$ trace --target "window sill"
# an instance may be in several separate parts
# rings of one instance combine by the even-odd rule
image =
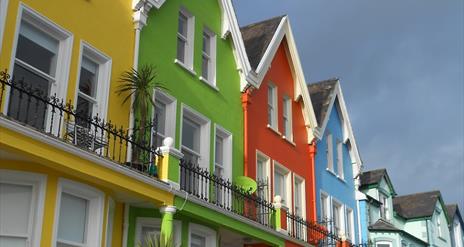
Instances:
[[[270,125],[268,123],[266,127],[271,130],[276,134],[280,136],[282,136],[282,134],[277,130],[273,127]]]
[[[199,79],[201,81],[214,90],[219,92],[219,88],[216,87],[213,82],[211,82],[205,79],[204,77],[200,76]]]
[[[283,139],[287,142],[293,146],[297,147],[296,146],[296,144],[292,141],[294,140],[289,139],[284,135],[283,134],[282,139]]]
[[[179,60],[178,59],[174,59],[174,63],[178,65],[182,68],[184,69],[191,74],[195,76],[196,76],[196,72],[192,69],[194,68],[190,68],[185,64]]]
[[[326,168],[326,171],[337,178],[339,180],[345,183],[346,183],[346,180],[343,178],[342,178],[332,170],[331,170],[328,168]]]
[[[437,238],[443,241],[443,242],[447,242],[447,240],[441,236],[440,236]]]

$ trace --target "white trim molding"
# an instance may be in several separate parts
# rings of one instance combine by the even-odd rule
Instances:
[[[137,217],[136,220],[136,225],[134,242],[134,246],[138,246],[139,242],[141,243],[143,241],[142,236],[142,228],[145,226],[162,229],[161,228],[161,224],[162,220],[161,218],[145,217]],[[172,246],[179,246],[182,240],[182,225],[181,221],[177,220],[173,220],[173,235],[174,245]]]
[[[60,178],[58,182],[58,188],[56,200],[55,216],[55,220],[52,246],[57,246],[59,225],[60,219],[60,214],[62,198],[62,194],[65,193],[80,198],[84,199],[88,202],[87,207],[87,217],[85,227],[84,246],[101,246],[102,238],[104,203],[105,194],[101,191],[88,185],[76,182],[68,179]]]
[[[12,170],[0,169],[0,183],[21,185],[32,186],[32,195],[30,208],[31,212],[30,213],[31,219],[29,219],[28,241],[32,247],[39,247],[40,245],[42,230],[43,215],[44,207],[45,195],[47,176],[43,174],[27,172]]]
[[[193,223],[189,223],[188,240],[188,245],[186,246],[191,246],[191,238],[192,234],[198,235],[204,237],[205,239],[205,246],[203,247],[216,247],[217,245],[217,235],[216,231],[205,226]]]
[[[17,45],[22,21],[26,22],[41,31],[58,41],[58,49],[56,61],[56,66],[52,74],[54,73],[53,80],[50,84],[49,95],[53,95],[56,94],[57,98],[66,98],[71,57],[73,41],[73,34],[56,24],[48,18],[23,3],[20,2],[16,22],[16,28],[14,36],[13,47],[11,51],[11,58],[9,68],[9,74],[13,76],[14,65],[15,67]],[[8,102],[10,96],[8,88],[4,102]],[[9,104],[4,104],[3,113],[7,113]],[[53,125],[57,126],[58,122]]]
[[[80,53],[77,70],[77,75],[74,102],[75,107],[77,107],[77,102],[79,91],[79,87],[81,72],[82,63],[83,57],[85,57],[98,65],[96,83],[97,84],[95,89],[96,91],[95,100],[96,98],[95,106],[93,107],[92,116],[96,116],[98,114],[99,118],[106,119],[107,115],[111,75],[112,59],[94,47],[89,43],[81,39],[80,46]]]
[[[8,0],[0,0],[0,56],[2,53],[3,35],[5,28],[6,19],[8,6]]]

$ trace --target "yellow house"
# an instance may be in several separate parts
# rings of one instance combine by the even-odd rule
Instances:
[[[121,104],[123,98],[115,93],[121,74],[134,66],[138,26],[134,27],[132,0],[0,0],[0,68],[2,72],[0,78],[0,246],[123,246],[123,237],[128,225],[127,205],[139,205],[143,207],[167,207],[173,204],[172,188],[167,184],[153,178],[152,174],[144,164],[135,167],[129,160],[127,150],[132,144],[128,134],[130,130],[130,106]],[[141,147],[149,164],[153,164],[154,154],[151,148]],[[99,119],[86,118],[98,115]]]

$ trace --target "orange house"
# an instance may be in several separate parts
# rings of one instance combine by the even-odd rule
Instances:
[[[301,66],[287,15],[256,23],[240,28],[250,64],[258,79],[257,85],[249,85],[242,95],[242,101],[244,112],[245,136],[245,175],[255,179],[258,183],[258,195],[276,203],[282,205],[281,232],[303,241],[310,242],[313,235],[304,222],[313,222],[316,218],[314,164],[315,146],[313,132],[316,122]],[[287,246],[295,246],[294,242],[289,241]]]

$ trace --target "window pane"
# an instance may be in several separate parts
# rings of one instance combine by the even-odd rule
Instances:
[[[88,200],[71,195],[66,193],[62,193],[61,198],[60,213],[59,218],[58,239],[70,241],[78,243],[84,243],[85,241],[86,227],[88,215]]]
[[[221,137],[217,136],[216,135],[215,152],[215,162],[220,165],[223,165],[223,150],[224,148],[223,143],[223,139]]]
[[[177,32],[185,37],[187,37],[187,27],[188,19],[181,11],[179,14],[178,30],[179,31]]]
[[[294,189],[295,189],[294,193],[295,207],[295,214],[298,216],[302,216],[302,197],[301,199],[302,191],[302,183],[295,180]]]
[[[143,239],[138,240],[142,243],[142,247],[147,247],[149,246],[147,243],[147,238],[154,240],[156,239],[157,235],[159,235],[161,231],[160,227],[144,226],[142,226],[141,234],[141,238]]]
[[[202,77],[206,79],[207,81],[209,78],[209,59],[207,57],[203,56],[202,57]]]
[[[10,98],[8,112],[8,116],[15,118],[17,120],[30,125],[39,129],[43,129],[44,127],[46,115],[46,104],[39,100],[37,100],[33,97],[26,97],[23,93],[22,98],[20,98],[19,90],[13,89],[10,92]],[[19,65],[15,63],[13,75],[16,82],[23,80],[25,86],[30,87],[35,93],[35,95],[40,95],[40,97],[49,97],[49,81],[33,73]],[[31,102],[28,102],[29,98]]]
[[[76,110],[77,115],[81,118],[77,118],[76,121],[78,125],[86,127],[89,127],[89,123],[87,120],[87,118],[92,117],[92,113],[93,103],[82,97],[78,96]]]
[[[24,247],[28,246],[25,238],[13,237],[0,237],[0,246],[5,247]]]
[[[16,57],[49,75],[54,76],[55,72],[56,62],[56,55],[58,50],[58,46],[59,42],[48,35],[29,24],[23,21],[22,20],[18,40],[16,53]]]
[[[80,73],[79,88],[80,92],[81,92],[91,97],[95,97],[96,95],[97,74],[98,72],[98,64],[92,61],[85,57],[83,57],[82,60],[82,64]]]
[[[32,186],[20,185],[1,183],[0,186],[0,232],[4,234],[9,234],[28,235],[28,228],[31,217],[30,213],[32,201]],[[23,240],[9,239],[4,239],[4,241],[15,243]],[[9,245],[0,245],[1,246],[11,246]]]
[[[184,118],[183,122],[182,135],[182,145],[183,145],[192,150],[198,153],[199,153],[200,149],[199,145],[200,139],[199,141],[200,135],[200,125],[197,124],[189,120]]]
[[[155,114],[157,118],[158,124],[157,128],[157,132],[163,135],[167,134],[166,133],[165,131],[166,125],[166,105],[159,101],[155,101]]]
[[[186,42],[182,39],[179,37],[178,36],[177,43],[177,59],[183,63],[185,63],[185,58],[186,46]]]
[[[321,198],[322,210],[321,208],[322,215],[322,219],[323,221],[327,220],[328,216],[327,211],[328,201],[326,196],[322,195]]]
[[[202,236],[194,234],[191,234],[191,247],[205,247],[206,245],[206,238]]]
[[[261,159],[258,158],[257,161],[257,179],[260,180],[264,180],[265,178],[265,161]]]
[[[211,39],[210,35],[208,35],[205,31],[203,34],[203,52],[204,52],[209,55],[212,53],[210,53],[211,45]]]

